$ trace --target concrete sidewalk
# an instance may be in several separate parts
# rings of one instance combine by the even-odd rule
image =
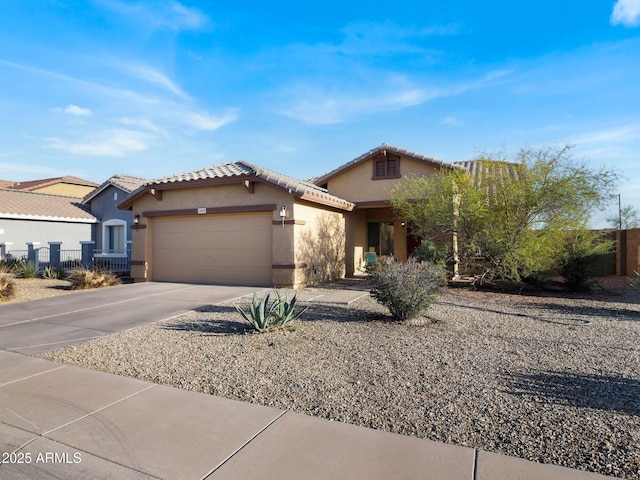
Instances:
[[[0,453],[5,461],[0,467],[0,479],[14,480],[44,478],[87,479],[192,479],[196,480],[299,479],[394,479],[473,480],[554,479],[583,480],[607,477],[554,466],[539,464],[501,455],[348,425],[266,407],[234,401],[71,366],[66,366],[0,349]]]

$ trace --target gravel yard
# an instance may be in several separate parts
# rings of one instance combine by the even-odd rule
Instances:
[[[625,478],[640,480],[640,297],[619,278],[606,279],[608,291],[586,295],[510,294],[447,289],[425,317],[405,323],[390,323],[384,309],[368,296],[347,305],[313,305],[297,323],[298,331],[254,334],[242,323],[232,304],[218,305],[44,355],[49,359],[159,383],[407,435],[411,435]]]

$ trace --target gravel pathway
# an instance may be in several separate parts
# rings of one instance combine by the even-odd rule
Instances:
[[[405,323],[390,323],[384,309],[367,296],[349,305],[312,305],[294,332],[279,331],[261,335],[248,331],[231,304],[218,305],[45,355],[49,359],[159,383],[407,435],[411,435],[625,478],[640,479],[640,297],[618,278],[618,292],[561,298],[548,295],[517,295],[447,289],[425,317]]]

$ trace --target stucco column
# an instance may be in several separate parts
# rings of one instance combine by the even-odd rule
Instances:
[[[60,254],[61,246],[62,242],[48,242],[50,251],[49,258],[49,266],[53,268],[58,268],[60,265]]]
[[[82,256],[81,261],[84,268],[89,269],[91,268],[93,262],[93,258],[95,246],[95,241],[81,241],[80,244],[81,244]]]
[[[10,242],[3,242],[5,243],[0,243],[0,261],[5,260],[6,258],[8,247],[12,245],[14,243]]]
[[[40,244],[40,242],[27,242],[27,260],[37,266],[38,264],[38,250],[37,248]]]

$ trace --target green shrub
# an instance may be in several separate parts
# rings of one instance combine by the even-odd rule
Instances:
[[[630,279],[630,284],[639,294],[640,292],[640,273],[636,271],[634,271],[635,275],[636,275],[636,279],[635,281]]]
[[[82,289],[88,289],[99,288],[117,285],[121,283],[117,276],[110,272],[98,271],[82,268],[73,270],[69,275],[68,279],[71,283],[71,289],[77,290]]]
[[[614,241],[606,239],[603,233],[592,231],[576,231],[568,234],[564,244],[564,247],[560,262],[560,272],[563,277],[568,288],[572,291],[581,291],[588,290],[588,285],[589,281],[594,275],[594,265],[599,256],[613,251],[614,247]]]
[[[443,268],[431,263],[421,263],[412,257],[405,264],[389,259],[382,259],[379,268],[369,270],[369,282],[372,286],[371,295],[380,303],[388,308],[394,320],[402,321],[417,317],[429,307],[444,284],[445,280],[445,272]]]
[[[62,279],[66,276],[66,274],[64,270],[58,267],[47,267],[43,270],[42,274],[42,278],[47,279],[53,280]]]
[[[259,332],[263,333],[276,328],[282,328],[290,330],[295,330],[295,326],[291,325],[293,321],[301,316],[309,307],[304,308],[296,313],[297,296],[295,294],[290,302],[288,292],[283,298],[278,291],[274,290],[277,298],[270,304],[269,303],[271,292],[266,293],[260,300],[254,292],[252,303],[249,306],[249,311],[245,312],[240,306],[236,305],[235,308],[245,320]]]
[[[15,296],[15,282],[10,276],[6,275],[0,275],[0,302],[3,302],[9,300]]]
[[[446,263],[449,245],[443,245],[439,246],[430,240],[426,240],[422,240],[419,246],[415,249],[411,255],[413,257],[418,261],[436,264],[444,267]]]
[[[16,276],[20,278],[35,278],[38,274],[38,268],[33,262],[27,261],[20,261],[15,264],[14,271]]]

